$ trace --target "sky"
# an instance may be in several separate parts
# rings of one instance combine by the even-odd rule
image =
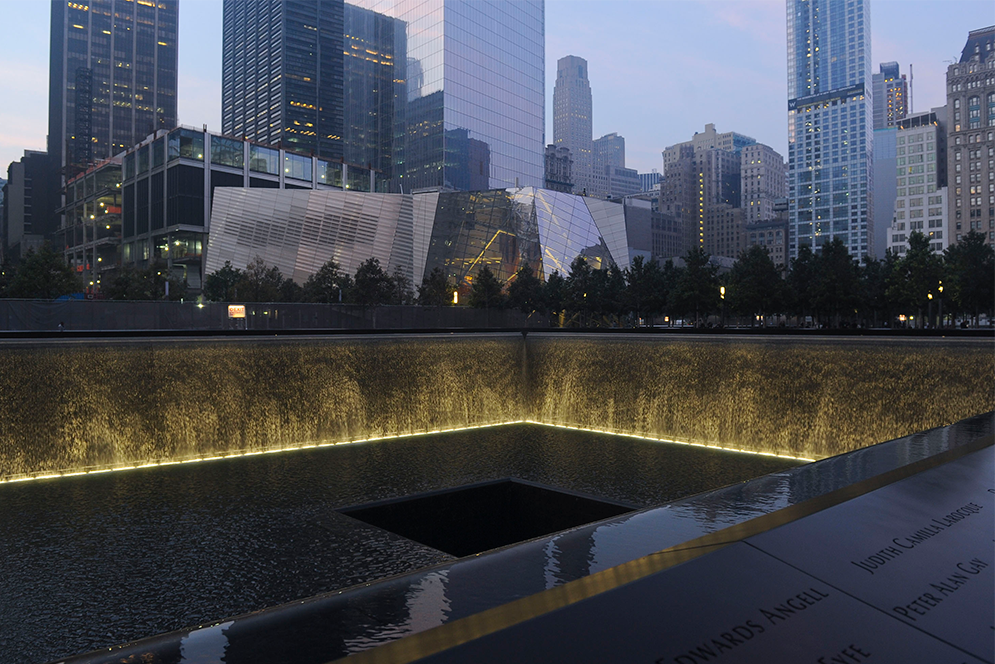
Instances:
[[[552,95],[557,59],[570,54],[587,59],[592,90],[594,139],[614,131],[625,137],[627,166],[643,172],[662,168],[662,149],[686,140],[712,122],[720,132],[737,131],[769,145],[787,157],[786,13],[784,0],[546,0],[546,143],[552,143]],[[958,59],[969,31],[995,24],[995,5],[989,0],[871,0],[872,63],[897,61],[907,75],[910,63],[914,66],[913,104],[917,112],[945,103],[944,81],[947,64]],[[46,0],[0,0],[0,177],[5,177],[7,164],[21,157],[25,149],[46,149],[50,2]],[[220,130],[222,0],[180,0],[179,69],[179,121],[183,124]]]

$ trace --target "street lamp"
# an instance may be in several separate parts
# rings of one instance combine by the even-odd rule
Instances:
[[[722,314],[721,325],[724,329],[725,321],[725,298],[726,290],[725,286],[720,286],[720,297],[722,301]]]
[[[942,307],[942,300],[943,286],[942,281],[939,281],[938,289],[939,293],[938,299],[939,315],[939,326],[941,329],[944,327],[944,323]]]

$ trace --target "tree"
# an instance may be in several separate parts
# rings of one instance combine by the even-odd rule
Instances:
[[[581,324],[587,324],[587,316],[597,308],[597,279],[594,270],[583,256],[578,256],[572,261],[569,274],[566,278],[566,284],[564,306],[566,310],[579,313],[581,317]]]
[[[378,259],[371,257],[365,261],[358,267],[353,281],[352,302],[365,306],[374,306],[390,303],[394,288],[391,277],[381,267]]]
[[[730,271],[728,277],[727,300],[733,311],[750,317],[751,327],[755,324],[757,314],[761,317],[762,325],[765,324],[766,315],[775,312],[782,306],[783,300],[784,283],[776,266],[765,248],[759,245],[752,245],[742,252]]]
[[[972,313],[976,325],[979,314],[983,311],[991,312],[995,298],[995,252],[985,241],[984,235],[973,230],[956,243],[947,248],[945,255],[947,288],[943,292],[943,296],[949,295],[959,310]]]
[[[814,299],[817,308],[830,316],[831,326],[839,328],[844,315],[850,317],[859,302],[860,289],[859,266],[849,252],[847,245],[838,237],[834,237],[831,241],[825,244],[816,260],[816,277],[814,281]]]
[[[284,279],[279,286],[278,291],[279,294],[278,301],[283,302],[300,302],[304,301],[304,293],[303,288],[290,277]]]
[[[65,263],[62,256],[56,253],[46,244],[39,251],[29,250],[17,268],[14,275],[8,282],[6,296],[16,298],[54,299],[61,296],[82,291],[82,284],[70,266]]]
[[[345,285],[351,281],[348,276],[342,273],[339,265],[334,259],[330,259],[320,267],[318,271],[310,275],[303,286],[303,298],[305,302],[324,303],[340,303],[346,300]]]
[[[174,301],[185,298],[187,287],[185,282],[174,276],[169,275],[167,264],[157,260],[140,269],[130,265],[123,266],[110,277],[105,277],[102,284],[101,292],[105,298],[113,300],[148,301],[165,299],[167,282],[169,286],[168,299]]]
[[[409,305],[413,303],[414,297],[411,281],[405,273],[399,264],[390,277],[391,283],[391,295],[389,303],[395,305]]]
[[[223,302],[231,302],[238,299],[238,286],[244,276],[241,270],[233,267],[230,261],[225,261],[224,265],[206,277],[203,292],[205,297],[210,301]]]
[[[720,301],[720,285],[717,275],[718,268],[709,262],[710,256],[703,248],[696,246],[688,251],[683,258],[685,265],[679,276],[674,293],[676,309],[687,313],[694,312],[695,326],[699,325],[701,317],[716,309]]]
[[[815,313],[815,295],[818,272],[816,258],[809,245],[803,245],[799,248],[797,257],[791,260],[790,270],[787,279],[787,298],[789,307],[796,316],[805,316]]]
[[[565,278],[560,274],[558,270],[554,270],[546,281],[542,294],[545,310],[557,315],[564,311],[567,299],[567,284]]]
[[[473,280],[469,295],[469,303],[472,308],[499,308],[503,306],[506,298],[503,292],[502,284],[486,264],[478,273],[477,277]]]
[[[930,293],[938,293],[938,287],[943,275],[942,261],[930,248],[928,238],[919,231],[913,231],[909,237],[909,248],[904,256],[898,260],[891,274],[887,292],[890,299],[899,304],[916,311],[916,327],[923,327],[923,310],[928,306]]]
[[[654,260],[646,261],[643,256],[635,256],[630,267],[625,273],[627,285],[625,293],[625,308],[635,314],[637,319],[648,319],[648,324],[652,326],[652,317],[662,311],[664,307],[665,297],[661,298],[661,294],[664,290],[663,276],[658,263]]]
[[[870,256],[865,256],[863,269],[860,271],[861,285],[860,303],[866,319],[869,315],[873,327],[877,327],[880,320],[891,321],[892,304],[887,295],[887,288],[891,273],[894,269],[898,259],[898,255],[888,249],[883,260],[878,260]]]
[[[606,269],[595,271],[596,297],[594,303],[594,311],[600,315],[614,317],[613,325],[618,325],[620,318],[626,314],[626,282],[624,273],[615,263],[611,263]]]
[[[423,278],[423,282],[418,288],[417,304],[425,306],[443,306],[453,304],[453,298],[452,294],[454,289],[449,284],[445,274],[440,267],[435,267],[429,274]]]
[[[515,277],[508,286],[508,305],[528,315],[534,312],[544,310],[543,283],[535,274],[531,267],[526,264],[517,271]]]
[[[257,256],[254,261],[249,263],[238,285],[238,292],[242,301],[253,302],[273,302],[280,301],[280,290],[284,280],[281,272],[277,266],[268,267],[261,256]]]

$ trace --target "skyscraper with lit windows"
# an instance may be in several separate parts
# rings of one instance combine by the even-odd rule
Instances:
[[[826,243],[835,238],[841,239],[855,258],[873,253],[873,120],[871,80],[871,33],[869,0],[787,0],[789,185],[789,256],[794,259],[803,245],[817,252]]]
[[[222,92],[222,130],[225,134],[334,159],[343,159],[343,92],[344,4],[342,0],[225,0],[223,7]]]
[[[125,0],[95,0],[79,1],[53,0],[51,14],[49,115],[49,154],[55,168],[72,170],[110,157],[132,146],[154,131],[173,127],[177,124],[178,0],[139,1]]]

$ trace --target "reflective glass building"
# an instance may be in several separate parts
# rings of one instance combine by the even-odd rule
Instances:
[[[873,253],[873,124],[871,78],[871,33],[869,0],[787,0],[789,177],[789,254],[793,259],[801,246],[810,246],[815,251],[835,237],[841,239],[855,257]]]
[[[430,186],[474,190],[516,186],[542,186],[544,175],[544,0],[355,0],[356,5],[402,21],[406,27],[406,125],[404,155],[405,169],[399,185],[406,192]]]
[[[178,0],[136,1],[130,0],[90,0],[83,2],[53,0],[51,16],[49,116],[49,152],[56,168],[72,164],[81,167],[107,159],[130,147],[157,130],[175,126],[177,121],[177,40]]]
[[[331,258],[347,273],[354,273],[362,262],[374,256],[390,273],[399,268],[416,285],[436,267],[442,268],[450,282],[465,292],[485,264],[505,283],[526,263],[544,278],[556,271],[567,274],[574,259],[582,255],[596,268],[606,267],[612,261],[624,270],[634,254],[626,225],[626,211],[622,204],[530,187],[468,192],[459,191],[392,194],[326,190],[305,191],[219,188],[215,191],[205,270],[208,275],[229,261],[242,268],[258,256],[301,284]]]
[[[480,190],[506,186],[542,185],[544,172],[544,8],[543,0],[355,0],[224,0],[224,19],[222,132],[376,170],[381,191],[406,192],[421,188]]]

